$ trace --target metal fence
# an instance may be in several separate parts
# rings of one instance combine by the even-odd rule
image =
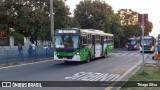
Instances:
[[[31,51],[30,53],[27,48],[22,50],[23,51],[19,51],[15,49],[16,50],[0,50],[0,63],[9,63],[14,62],[29,61],[37,61],[41,59],[46,58],[53,57],[54,53],[53,55],[54,52],[52,51],[55,49],[51,48],[46,48],[40,47],[36,47],[36,49]]]

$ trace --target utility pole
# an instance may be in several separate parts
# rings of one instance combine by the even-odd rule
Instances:
[[[147,21],[148,23],[148,14],[138,14],[138,21],[141,25],[142,31],[142,51],[143,53],[142,54],[143,58],[143,62],[142,67],[144,73],[145,62],[144,61],[144,33],[145,25],[144,25]]]
[[[54,45],[54,19],[53,6],[53,0],[50,0],[50,9],[51,21],[51,39],[53,43],[53,47]]]
[[[145,29],[144,22],[144,15],[142,13],[142,38],[143,46],[142,44],[143,48],[142,46],[143,54],[143,71],[144,73],[144,68],[145,64],[144,59],[144,27]]]

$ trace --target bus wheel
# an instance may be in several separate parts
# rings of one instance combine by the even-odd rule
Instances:
[[[86,62],[89,63],[91,59],[91,56],[89,52],[86,58]]]

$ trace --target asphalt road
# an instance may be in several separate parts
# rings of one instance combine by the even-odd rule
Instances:
[[[125,49],[117,49],[110,55],[106,58],[101,58],[93,60],[89,63],[73,63],[65,64],[64,62],[60,61],[48,60],[50,61],[38,63],[20,66],[8,68],[0,69],[0,81],[113,81],[117,79],[122,76],[122,75],[136,64],[141,61],[142,57],[142,54],[138,51],[128,51]],[[33,88],[0,88],[0,90],[46,90],[103,90],[106,88],[104,87],[74,87],[74,85],[73,83],[73,87],[53,87]],[[145,58],[146,58],[152,55],[150,53],[146,53],[148,54],[145,54]]]

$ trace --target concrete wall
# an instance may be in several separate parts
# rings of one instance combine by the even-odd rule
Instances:
[[[17,50],[17,46],[14,46],[14,37],[11,36],[9,40],[10,40],[10,46],[0,46],[0,50]],[[43,46],[48,45],[49,45],[53,46],[51,41],[49,41],[45,40],[47,41],[37,40],[37,46],[45,47]],[[32,44],[30,41],[29,37],[24,37],[24,44],[23,48],[26,48],[24,49],[28,48],[28,46]]]

